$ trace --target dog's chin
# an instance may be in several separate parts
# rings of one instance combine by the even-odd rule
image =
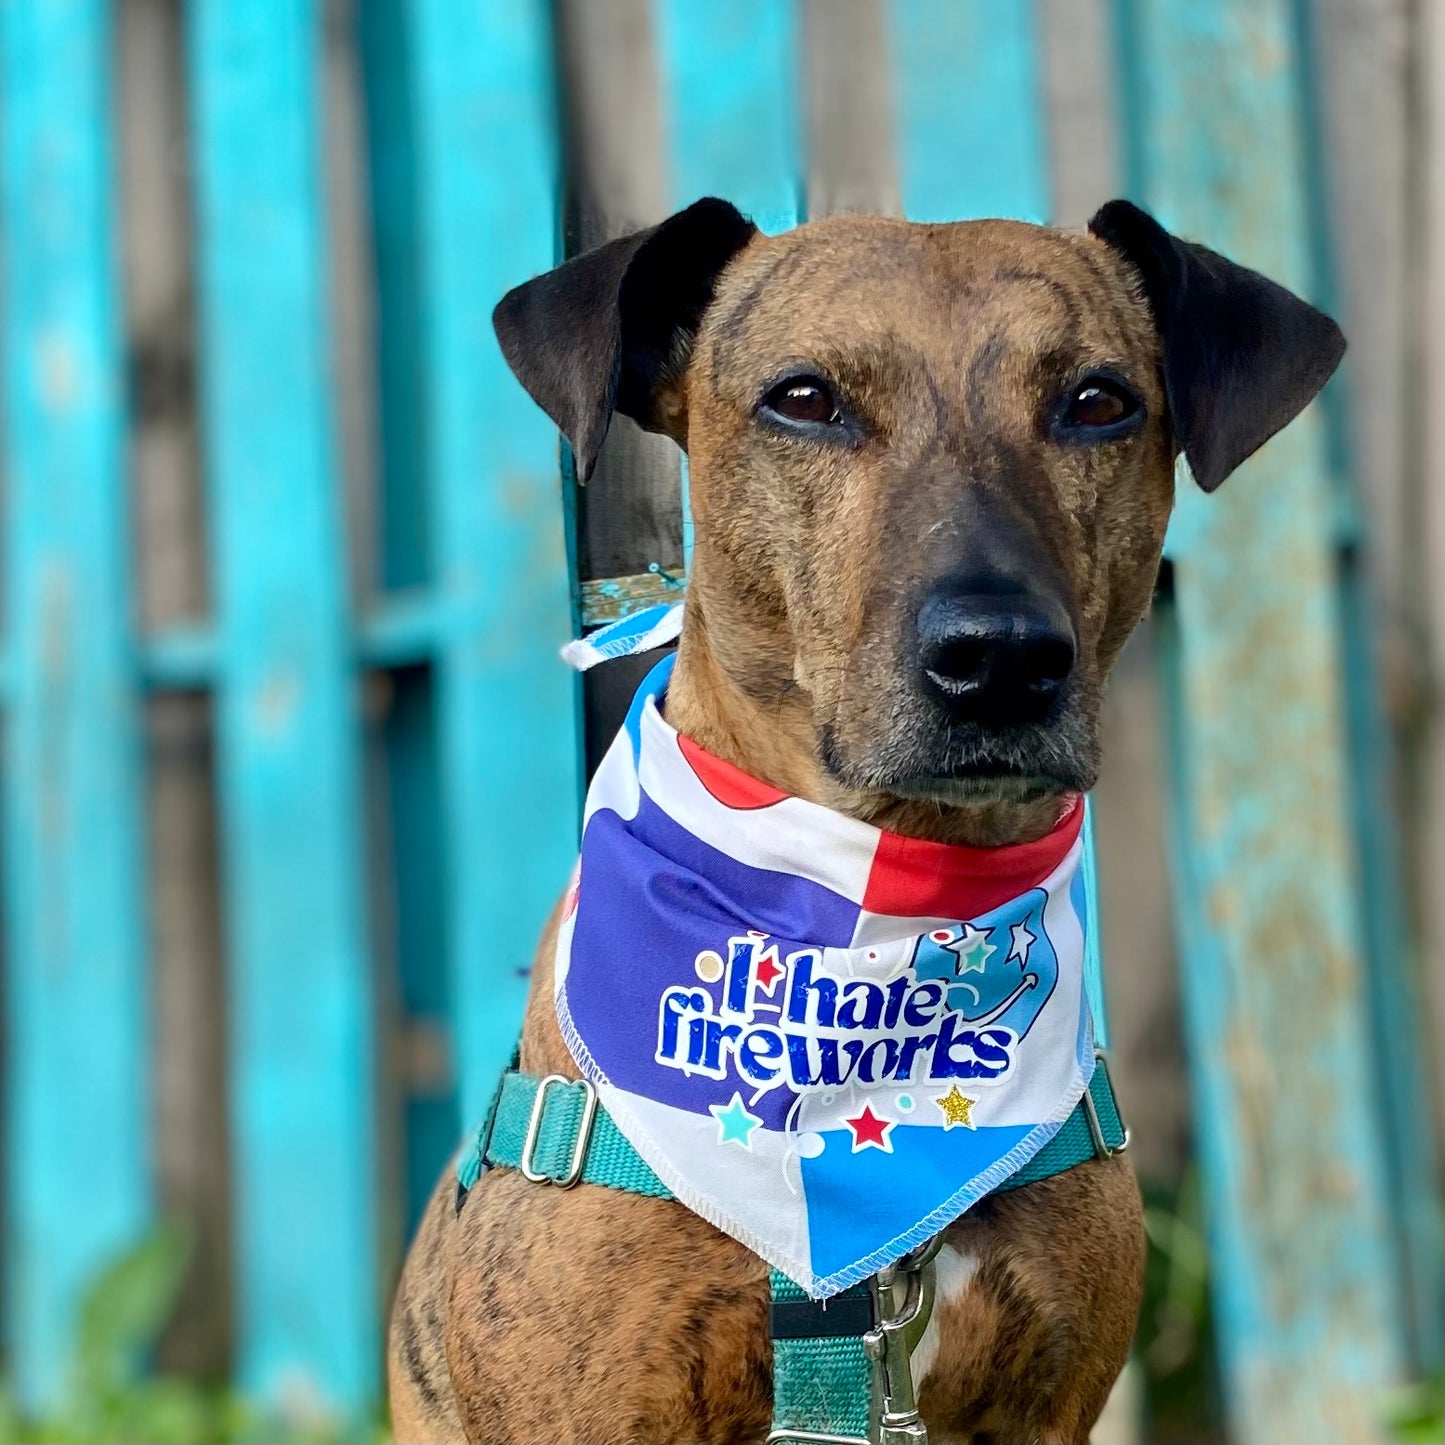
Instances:
[[[1025,805],[1047,797],[1086,792],[1097,779],[1097,738],[1086,720],[1068,715],[1052,724],[1019,729],[1014,735],[966,734],[959,728],[898,727],[883,745],[850,755],[837,745],[835,734],[825,733],[820,751],[824,767],[836,782],[853,791],[946,808],[980,809],[1004,805]]]
[[[1021,804],[1076,790],[1056,777],[1040,773],[981,772],[974,774],[939,776],[924,775],[890,780],[879,790],[908,801],[924,802],[944,807],[980,807],[1001,804]]]

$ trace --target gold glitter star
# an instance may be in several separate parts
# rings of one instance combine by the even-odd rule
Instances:
[[[970,1129],[977,1129],[971,1117],[972,1106],[978,1101],[972,1098],[961,1094],[957,1085],[953,1085],[947,1094],[942,1096],[935,1096],[933,1100],[943,1113],[945,1131],[960,1124]]]

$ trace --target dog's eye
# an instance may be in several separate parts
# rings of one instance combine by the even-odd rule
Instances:
[[[1118,435],[1133,428],[1129,425],[1142,417],[1142,402],[1132,390],[1112,377],[1099,375],[1086,378],[1068,396],[1059,416],[1060,428],[1069,433]]]
[[[774,386],[763,399],[762,409],[788,422],[807,425],[829,425],[841,422],[841,412],[829,387],[821,379],[814,377],[793,377]]]
[[[1128,412],[1128,404],[1124,398],[1114,391],[1098,385],[1089,385],[1079,389],[1069,406],[1068,419],[1072,424],[1083,426],[1107,426],[1119,421]]]

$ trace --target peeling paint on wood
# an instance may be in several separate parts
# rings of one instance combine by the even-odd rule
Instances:
[[[582,620],[585,627],[599,626],[622,618],[659,603],[681,601],[685,593],[686,576],[656,570],[634,575],[585,581],[581,584],[582,606]]]
[[[1380,1393],[1398,1378],[1398,1328],[1366,1026],[1361,928],[1352,867],[1331,484],[1320,415],[1312,411],[1277,438],[1211,498],[1183,482],[1172,544],[1177,601],[1168,692],[1173,723],[1176,897],[1199,1147],[1204,1169],[1220,1352],[1231,1417],[1241,1439],[1310,1442],[1378,1439]],[[1136,195],[1168,225],[1313,295],[1292,9],[1282,0],[1202,6],[1182,0],[1133,0],[1127,10],[1137,28],[1126,85],[1131,96]]]

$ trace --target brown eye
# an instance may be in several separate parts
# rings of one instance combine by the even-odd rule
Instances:
[[[788,422],[807,425],[829,425],[841,421],[841,414],[832,393],[825,383],[814,377],[791,378],[775,386],[763,399],[763,409]]]
[[[1058,425],[1062,433],[1075,435],[1085,440],[1090,434],[1107,433],[1107,439],[1136,429],[1131,424],[1142,420],[1142,402],[1132,390],[1122,383],[1108,376],[1094,376],[1085,379],[1069,395],[1058,417]]]
[[[1126,411],[1126,404],[1120,396],[1097,386],[1091,386],[1080,389],[1069,408],[1069,419],[1072,424],[1085,426],[1107,426],[1121,419]]]

